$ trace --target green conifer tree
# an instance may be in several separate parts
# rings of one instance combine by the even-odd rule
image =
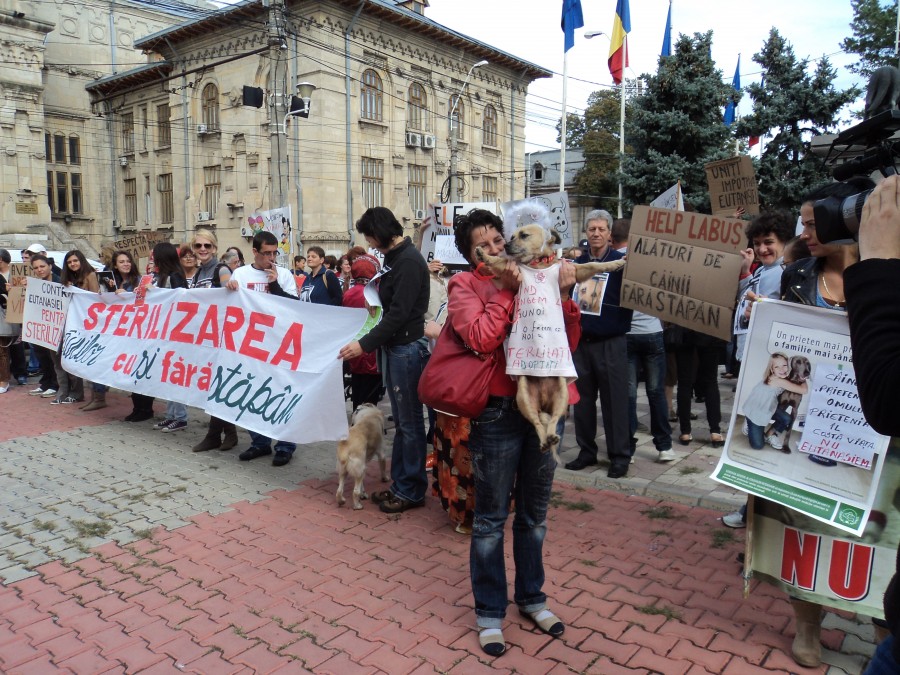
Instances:
[[[898,66],[898,62],[894,49],[898,9],[895,2],[884,4],[878,0],[851,0],[854,16],[851,25],[853,36],[845,38],[841,44],[843,51],[860,56],[859,62],[848,67],[851,71],[864,76],[867,80],[875,69],[888,65]]]

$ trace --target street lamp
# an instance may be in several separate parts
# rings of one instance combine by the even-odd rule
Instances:
[[[284,116],[281,125],[281,132],[286,135],[286,122],[288,117],[297,116],[308,117],[310,112],[311,95],[317,88],[314,84],[307,82],[300,82],[296,84],[297,96],[292,96],[288,112]]]
[[[458,93],[454,96],[449,116],[450,130],[450,152],[449,199],[452,203],[458,200],[458,176],[457,172],[458,160],[458,137],[459,123],[454,124],[454,115],[459,101],[475,69],[489,64],[487,60],[481,60],[471,66]]]
[[[625,131],[624,127],[625,119],[625,78],[623,73],[620,85],[620,135],[619,152],[620,158],[618,188],[618,198],[617,217],[623,218],[623,187],[622,180],[625,144]],[[610,36],[602,31],[592,31],[584,34],[584,37],[588,39],[603,35],[611,40]]]

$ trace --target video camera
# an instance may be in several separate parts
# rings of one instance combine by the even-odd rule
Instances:
[[[857,239],[863,205],[873,189],[870,174],[878,169],[884,177],[897,173],[894,162],[900,155],[900,140],[891,140],[900,127],[900,110],[891,109],[883,111],[840,133],[833,142],[825,161],[851,153],[857,155],[862,144],[865,148],[862,156],[837,166],[832,173],[836,181],[857,187],[862,191],[843,198],[832,196],[816,201],[814,205],[817,238],[822,244],[838,240]]]

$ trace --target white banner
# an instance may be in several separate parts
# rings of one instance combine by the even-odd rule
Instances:
[[[496,214],[497,210],[495,202],[471,202],[465,203],[430,204],[426,212],[426,217],[422,222],[420,229],[419,249],[426,261],[431,262],[435,257],[435,247],[438,235],[453,235],[453,224],[456,216],[465,214],[474,209],[484,209]]]
[[[648,204],[649,206],[654,207],[684,211],[684,205],[683,198],[679,181]]]
[[[61,341],[66,320],[66,314],[73,291],[58,283],[43,281],[34,277],[28,277],[27,282],[23,319],[22,337],[23,341],[57,351]],[[90,297],[95,297],[95,294],[86,294]]]
[[[142,304],[131,294],[112,295],[76,294],[71,301],[62,356],[63,367],[70,373],[113,387],[199,407],[210,414],[273,438],[301,443],[339,439],[347,434],[341,363],[337,357],[340,348],[353,339],[368,317],[366,310],[303,303],[252,291],[162,289],[150,288]]]

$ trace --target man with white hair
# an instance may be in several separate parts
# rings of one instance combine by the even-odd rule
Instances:
[[[606,283],[599,316],[582,312],[582,336],[573,358],[578,376],[576,384],[581,400],[574,406],[574,417],[576,440],[580,450],[576,459],[566,464],[565,469],[579,470],[598,464],[597,425],[596,401],[599,395],[609,462],[608,477],[621,478],[627,474],[632,454],[629,429],[628,396],[628,361],[625,335],[630,330],[632,311],[621,308],[619,304],[623,272],[619,270],[610,274]],[[605,210],[593,210],[585,217],[585,234],[590,248],[574,262],[581,263],[593,261],[608,262],[620,259],[624,256],[613,248],[610,240],[613,217]]]

